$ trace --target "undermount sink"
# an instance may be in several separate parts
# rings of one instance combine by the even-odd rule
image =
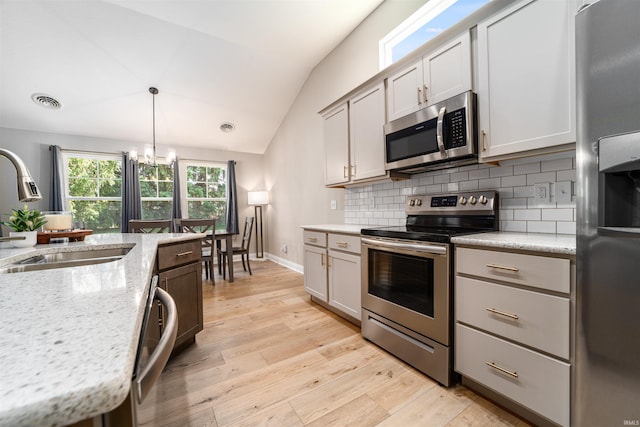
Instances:
[[[0,274],[15,273],[41,270],[63,268],[98,264],[116,261],[127,255],[133,246],[127,247],[107,248],[91,250],[81,250],[66,252],[58,252],[42,254],[31,257],[8,265],[0,269]]]

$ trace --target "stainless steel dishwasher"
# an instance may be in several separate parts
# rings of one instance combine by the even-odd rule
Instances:
[[[124,402],[117,408],[110,412],[97,417],[93,421],[94,427],[100,426],[107,427],[133,427],[138,425],[140,413],[144,412],[145,399],[153,389],[169,358],[175,343],[178,327],[177,309],[174,301],[170,295],[162,289],[157,287],[158,275],[153,277],[145,311],[140,339],[137,352],[130,392]],[[158,302],[162,307],[163,313],[163,326],[159,326],[158,319],[160,319]]]

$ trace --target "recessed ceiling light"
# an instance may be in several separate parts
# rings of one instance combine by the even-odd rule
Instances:
[[[224,122],[226,123],[222,123],[219,128],[222,132],[227,133],[233,132],[235,129],[235,125],[229,122]]]
[[[58,109],[62,108],[62,104],[54,98],[48,95],[40,93],[36,93],[31,95],[31,99],[32,99],[34,103],[45,108],[52,109]]]

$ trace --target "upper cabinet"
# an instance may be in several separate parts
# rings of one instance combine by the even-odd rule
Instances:
[[[574,1],[525,0],[512,5],[478,24],[478,55],[477,62],[478,82],[479,148],[481,160],[488,161],[517,157],[526,151],[530,154],[557,151],[570,148],[575,141],[575,115],[574,20],[576,5]]]
[[[387,78],[387,104],[388,120],[391,121],[404,116],[425,107],[472,89],[470,35],[468,31],[426,55],[413,64],[395,73]]]
[[[384,92],[384,83],[379,83],[365,89],[351,97],[348,101],[339,105],[323,114],[324,128],[325,162],[325,186],[340,186],[388,176],[385,167],[384,144],[384,136],[383,127],[385,123]]]
[[[348,104],[345,102],[323,115],[325,159],[325,185],[334,185],[348,182],[349,178],[349,147]]]

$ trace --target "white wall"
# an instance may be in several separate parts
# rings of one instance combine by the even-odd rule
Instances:
[[[23,160],[39,187],[43,196],[41,201],[29,203],[29,207],[48,211],[49,202],[50,170],[50,145],[59,145],[62,149],[73,150],[81,150],[120,154],[135,147],[142,151],[145,143],[79,136],[27,131],[0,127],[0,146],[15,153]],[[239,221],[242,225],[244,216],[254,216],[254,208],[247,205],[247,191],[265,189],[264,155],[243,153],[187,147],[177,149],[179,158],[221,162],[236,160],[236,178],[238,190]],[[8,159],[0,157],[0,210],[0,214],[10,213],[11,209],[22,206],[17,197],[17,186],[15,169]],[[161,157],[166,151],[166,147],[158,145],[158,153]],[[8,229],[3,226],[3,232],[7,235]]]
[[[301,265],[303,261],[302,250],[302,234],[300,226],[305,224],[344,223],[344,189],[325,189],[323,171],[324,160],[322,122],[318,112],[374,75],[379,71],[378,41],[426,2],[423,0],[386,0],[332,52],[313,70],[299,94],[265,154],[266,183],[272,200],[266,212],[270,222],[265,229],[267,237],[266,251],[285,263]],[[330,200],[337,200],[338,210],[330,210]],[[281,251],[282,244],[287,246],[287,254]]]

